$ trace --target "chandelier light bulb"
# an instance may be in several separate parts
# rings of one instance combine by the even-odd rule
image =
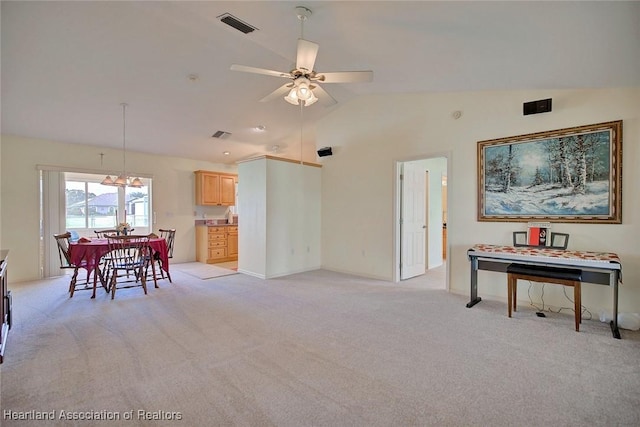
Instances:
[[[129,185],[131,187],[138,188],[142,188],[144,185],[142,181],[139,177],[137,177],[133,179]]]
[[[114,181],[110,175],[107,175],[103,181],[102,180],[101,185],[107,185],[112,186],[114,185]]]
[[[119,186],[127,186],[128,182],[128,178],[127,178],[126,174],[122,173],[114,182],[114,185]]]

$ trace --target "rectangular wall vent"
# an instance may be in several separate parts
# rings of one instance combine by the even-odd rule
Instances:
[[[217,17],[220,21],[246,34],[250,33],[258,29],[240,20],[229,13],[224,14]]]
[[[229,137],[231,134],[230,132],[220,131],[221,130],[217,131],[212,135],[213,138],[217,138],[221,139]]]

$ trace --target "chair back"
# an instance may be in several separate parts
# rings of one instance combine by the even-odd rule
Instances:
[[[119,236],[113,235],[107,235],[109,249],[111,268],[131,270],[141,269],[145,264],[150,252],[149,243],[149,237],[141,235],[123,235]]]
[[[167,243],[168,251],[168,258],[172,258],[174,244],[176,229],[159,229],[160,235],[160,237],[165,239]]]
[[[96,233],[97,238],[105,238],[109,235],[117,235],[118,233],[119,232],[115,229],[105,229],[103,230],[94,230],[94,233]]]
[[[60,262],[60,268],[72,268],[76,267],[72,264],[69,249],[69,241],[71,237],[71,233],[69,232],[59,234],[54,234],[53,236],[56,241],[57,245]]]

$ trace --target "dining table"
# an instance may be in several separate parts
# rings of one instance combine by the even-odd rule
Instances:
[[[92,298],[96,298],[95,297],[98,276],[100,278],[102,286],[108,291],[100,266],[102,258],[110,252],[109,246],[107,238],[98,238],[88,239],[84,238],[74,242],[70,242],[69,247],[71,262],[75,265],[81,265],[87,269],[88,275],[95,271]],[[155,255],[156,253],[161,262],[161,267],[165,272],[169,273],[169,264],[168,245],[164,238],[158,237],[149,239],[149,246]]]

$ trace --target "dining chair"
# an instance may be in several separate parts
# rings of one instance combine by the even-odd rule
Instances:
[[[118,233],[119,232],[115,229],[104,229],[102,230],[94,230],[94,234],[95,233],[97,238],[105,238],[109,235],[117,235]]]
[[[89,286],[90,275],[87,266],[86,260],[83,260],[81,264],[77,265],[72,262],[70,253],[69,244],[71,237],[71,232],[67,232],[60,234],[54,234],[53,236],[56,241],[60,263],[60,269],[73,269],[73,274],[69,286],[69,294],[72,298],[77,286],[83,286],[78,289],[93,290],[93,288]],[[77,284],[77,278],[80,268],[87,269],[87,275],[85,285]],[[99,274],[99,271],[94,271],[94,274]]]
[[[168,259],[172,258],[175,237],[176,229],[159,229],[160,237],[165,239],[167,243],[168,255]],[[154,261],[159,265],[160,269],[161,276],[164,280],[164,270],[162,265],[162,261],[160,258],[159,254],[155,253],[154,256]],[[173,283],[169,272],[167,270],[167,276],[170,283]]]
[[[105,229],[103,230],[94,230],[94,233],[96,233],[96,237],[99,238],[105,238],[109,235],[118,235],[119,231],[116,229]],[[129,234],[136,230],[132,228],[128,230]]]
[[[146,270],[150,257],[149,236],[143,235],[109,235],[107,238],[110,254],[109,261],[110,276],[108,288],[111,292],[111,298],[114,300],[117,288],[127,288],[141,286],[146,296],[147,292],[146,281]]]
[[[105,254],[100,261],[102,268],[103,273],[108,283],[110,276],[110,265],[109,254]],[[117,235],[119,234],[117,229],[104,229],[100,230],[93,230],[97,238],[106,238],[110,235]]]

